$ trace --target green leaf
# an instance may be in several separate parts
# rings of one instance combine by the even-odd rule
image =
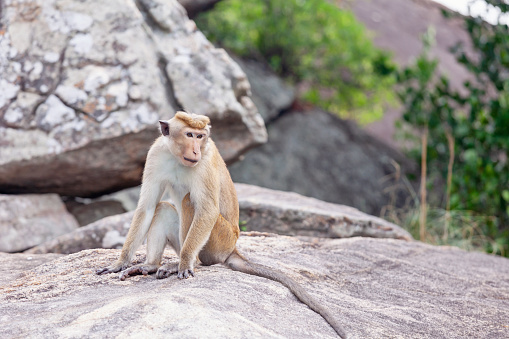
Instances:
[[[502,196],[505,201],[509,203],[509,190],[503,190],[502,192]]]

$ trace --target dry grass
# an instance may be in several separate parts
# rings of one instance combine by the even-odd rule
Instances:
[[[502,251],[494,240],[484,235],[483,227],[487,222],[492,221],[493,217],[479,216],[475,216],[471,211],[448,211],[444,209],[436,208],[427,208],[426,223],[426,231],[424,239],[420,237],[421,229],[420,217],[421,209],[419,205],[412,208],[394,210],[382,217],[401,226],[411,233],[417,239],[435,245],[443,245],[456,246],[465,250],[485,251],[488,248],[493,248],[494,252]]]
[[[490,216],[481,216],[475,215],[472,211],[452,210],[427,206],[423,209],[420,203],[420,194],[417,193],[408,179],[402,176],[399,185],[388,188],[390,196],[394,195],[388,206],[382,209],[381,217],[402,227],[411,233],[414,238],[434,245],[443,245],[456,246],[465,250],[485,251],[489,248],[504,255],[503,250],[493,239],[484,235],[484,226],[490,222],[494,222],[494,217]],[[401,189],[406,189],[410,194],[411,198],[404,207],[398,208],[394,206],[396,191]],[[394,177],[400,177],[397,164],[394,164],[396,171]],[[423,210],[426,215],[423,219],[421,214]],[[424,236],[421,235],[424,226]]]

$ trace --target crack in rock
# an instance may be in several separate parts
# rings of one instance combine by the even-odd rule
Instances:
[[[49,90],[45,97],[44,97],[39,101],[37,103],[33,109],[32,111],[32,115],[35,116],[39,108],[50,96],[50,95],[54,94],[59,85],[62,83],[63,79],[63,74],[65,55],[67,48],[67,43],[64,48],[60,53],[58,61],[58,73],[57,80]],[[44,93],[40,93],[38,94],[42,94]]]

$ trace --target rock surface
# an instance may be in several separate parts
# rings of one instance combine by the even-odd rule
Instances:
[[[267,66],[253,60],[248,60],[233,56],[234,61],[239,65],[246,74],[251,85],[252,91],[252,98],[259,112],[266,124],[277,118],[281,111],[285,110],[291,107],[296,98],[296,92],[294,87],[284,82],[280,77],[276,76],[272,70]]]
[[[379,218],[368,215],[348,206],[337,205],[302,196],[298,194],[271,190],[244,184],[236,184],[240,208],[240,224],[248,230],[309,237],[328,237],[335,238],[360,236],[382,238],[393,238],[407,240],[412,240],[412,236],[407,231],[396,225]],[[63,253],[68,254],[91,248],[121,248],[125,240],[133,215],[133,211],[119,215],[105,218],[28,250],[27,253]],[[127,190],[130,194],[121,193],[122,197],[134,195],[135,188]],[[131,201],[128,205],[135,206]]]
[[[0,251],[7,252],[13,252],[22,251],[69,232],[77,229],[79,225],[75,218],[70,214],[67,211],[59,196],[55,194],[35,195],[6,195],[0,194]]]
[[[51,253],[34,255],[21,253],[17,253],[13,254],[0,252],[0,266],[2,270],[2,274],[0,276],[0,286],[15,280],[24,276],[24,272],[50,261],[54,260],[62,256],[62,254]]]
[[[296,193],[278,191],[245,184],[236,184],[240,207],[240,222],[249,230],[289,235],[316,237],[343,238],[359,236],[381,238],[391,238],[407,240],[413,240],[412,236],[402,228],[380,218],[365,214],[354,208],[346,206],[329,203],[300,195]]]
[[[209,115],[214,127],[214,138],[225,160],[233,161],[249,148],[266,141],[266,133],[263,122],[250,98],[250,86],[245,75],[223,50],[214,48],[196,27],[176,0],[113,0],[109,1],[49,0],[10,0],[2,2],[0,33],[0,167],[0,192],[10,193],[37,192],[51,192],[72,196],[94,196],[138,184],[147,150],[158,134],[157,119],[169,119],[180,108]]]
[[[244,160],[228,167],[234,181],[285,191],[291,191],[330,202],[351,206],[372,215],[380,215],[381,210],[388,205],[400,206],[405,204],[410,193],[404,185],[404,173],[413,170],[413,164],[398,152],[365,133],[355,124],[338,118],[324,111],[315,109],[300,112],[289,111],[268,125],[269,141],[264,145],[253,150],[246,154]]]
[[[75,253],[85,249],[104,248],[110,249],[121,248],[125,241],[133,217],[134,211],[104,218],[89,225],[81,227],[73,232],[57,237],[37,246],[25,251],[25,253],[39,254],[44,253],[61,253],[66,254]]]
[[[150,337],[223,338],[336,338],[335,333],[322,318],[301,303],[282,285],[263,278],[251,276],[216,265],[197,269],[195,278],[179,281],[175,276],[159,281],[153,276],[139,276],[119,282],[117,274],[97,276],[94,271],[118,258],[119,251],[99,249],[85,251],[63,257],[28,270],[18,267],[24,275],[0,286],[0,320],[5,326],[0,326],[0,337]],[[311,243],[284,236],[250,236],[243,234],[239,241],[239,250],[251,260],[280,270],[297,280],[311,295],[338,316],[350,338],[507,338],[509,334],[509,260],[481,253],[470,253],[450,247],[437,247],[415,242],[374,238],[324,239]],[[176,256],[168,250],[163,261],[177,261]],[[134,262],[144,261],[144,252],[139,252]],[[4,272],[5,259],[0,261]]]
[[[206,11],[214,7],[214,5],[220,1],[221,0],[178,0],[181,5],[185,8],[189,17],[192,18],[194,17],[201,12]]]
[[[423,47],[422,36],[430,27],[436,32],[436,41],[431,48],[430,52],[431,56],[439,60],[438,70],[449,77],[450,83],[453,89],[460,90],[464,81],[468,79],[476,81],[469,74],[463,65],[459,63],[449,49],[459,42],[463,43],[469,54],[473,53],[470,40],[461,20],[444,18],[441,12],[445,7],[431,0],[379,0],[375,1],[369,0],[357,0],[350,2],[345,2],[341,4],[350,7],[358,20],[364,24],[372,33],[374,44],[378,47],[390,51],[394,57],[394,61],[400,65],[405,66],[413,62],[421,52]],[[393,147],[401,148],[401,142],[393,139],[396,131],[395,122],[401,118],[402,108],[389,107],[382,119],[366,126],[366,130]]]
[[[89,203],[82,203],[74,200],[70,200],[65,202],[67,210],[75,217],[78,222],[80,226],[84,226],[109,216],[121,214],[126,212],[128,210],[125,209],[120,201],[110,200],[103,200],[93,201]]]
[[[147,18],[146,22],[150,28],[150,37],[156,44],[166,64],[165,68],[166,74],[170,80],[177,104],[189,111],[209,115],[213,129],[212,134],[221,154],[227,163],[232,162],[248,149],[267,141],[267,135],[263,121],[250,97],[251,93],[250,85],[244,72],[228,55],[224,50],[215,48],[196,27],[194,21],[189,20],[182,6],[173,0],[140,0],[141,10]]]

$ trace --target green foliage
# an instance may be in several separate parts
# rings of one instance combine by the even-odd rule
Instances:
[[[278,73],[295,82],[303,82],[309,89],[303,95],[304,99],[344,117],[354,118],[362,124],[381,118],[385,104],[394,98],[393,87],[394,79],[393,75],[394,67],[387,54],[374,48],[363,27],[350,12],[340,9],[334,4],[326,0],[224,0],[217,4],[214,10],[201,15],[196,19],[197,24],[210,40],[241,55],[260,58],[266,61]]]
[[[441,208],[431,208],[427,210],[426,235],[426,239],[420,239],[421,240],[436,245],[441,245],[456,246],[465,250],[489,251],[491,253],[496,253],[507,254],[503,236],[495,239],[485,234],[485,224],[493,222],[493,217],[478,216],[474,212],[458,210],[447,211]],[[388,220],[397,224],[402,225],[411,233],[414,238],[419,239],[420,234],[419,214],[420,210],[418,203],[414,208],[389,211],[384,217]]]
[[[452,90],[446,77],[438,77],[436,71],[437,61],[430,59],[427,52],[430,42],[430,37],[425,38],[425,48],[415,64],[402,70],[397,81],[402,85],[399,95],[405,107],[404,121],[418,129],[428,128],[427,165],[431,175],[436,174],[442,177],[444,183],[448,173],[449,152],[447,135],[452,136],[454,141],[454,164],[451,183],[449,200],[451,210],[458,211],[485,217],[481,233],[494,241],[487,243],[485,250],[509,255],[509,45],[509,30],[507,24],[490,25],[478,18],[466,17],[464,21],[474,47],[479,55],[473,57],[469,56],[462,45],[455,46],[452,50],[458,61],[464,65],[472,75],[472,81],[464,82],[464,89],[462,93]],[[498,7],[504,12],[508,10],[507,6],[500,5],[500,1],[487,0],[494,5],[499,3]],[[414,154],[420,157],[419,151],[415,149]]]
[[[239,221],[239,226],[240,230],[244,232],[247,231],[247,225],[246,227],[247,221]]]

